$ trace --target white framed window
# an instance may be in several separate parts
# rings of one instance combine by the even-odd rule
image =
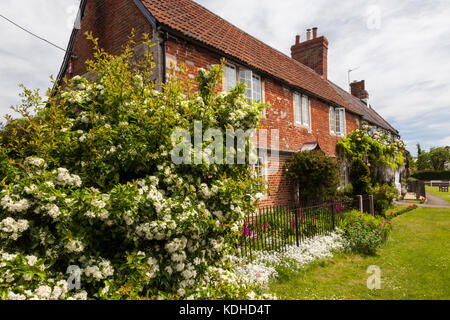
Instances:
[[[304,126],[309,128],[310,126],[310,101],[307,95],[301,95],[297,93],[294,93],[293,97],[294,103],[294,114],[295,124]]]
[[[310,125],[310,101],[308,97],[304,95],[302,95],[302,124],[305,126],[309,127]]]
[[[330,132],[333,134],[337,133],[336,132],[336,120],[335,111],[334,107],[332,107],[330,106],[329,118],[330,120]]]
[[[301,124],[301,99],[299,94],[294,93],[294,111],[295,123],[297,124]]]
[[[235,66],[234,65],[226,64],[225,67],[225,90],[229,90],[233,88],[237,85],[237,71]]]
[[[253,89],[252,72],[251,70],[247,70],[243,69],[239,71],[239,82],[240,82],[246,85],[244,89],[247,97],[250,102],[253,100]]]
[[[237,66],[228,63],[225,65],[224,80],[224,89],[227,90],[233,89],[237,84],[238,80],[241,83],[246,84],[244,89],[247,97],[250,103],[258,101],[264,102],[263,95],[263,89],[262,80],[260,76],[247,69],[237,67]]]
[[[266,182],[268,181],[267,176],[267,165],[266,161],[267,157],[263,155],[259,155],[257,163],[253,166],[254,171],[255,169],[256,176]],[[266,189],[266,192],[260,192],[256,195],[258,198],[263,200],[267,198],[268,194]]]
[[[254,74],[252,76],[252,100],[255,101],[262,101],[262,94],[261,77],[258,76]]]
[[[258,156],[258,160],[254,167],[255,172],[256,170],[257,177],[265,180],[266,178],[266,168],[265,157],[263,156]]]
[[[329,119],[330,117],[330,133],[333,134],[341,136],[345,136],[346,134],[346,121],[345,108],[335,108],[330,106]]]
[[[335,132],[336,134],[340,134],[341,132],[341,113],[337,110],[339,109],[335,109]]]

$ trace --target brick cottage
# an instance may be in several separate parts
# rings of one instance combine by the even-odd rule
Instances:
[[[282,165],[295,153],[303,150],[320,149],[331,157],[336,155],[335,144],[349,132],[358,129],[362,120],[388,131],[396,138],[399,132],[383,119],[370,105],[364,81],[351,83],[351,94],[328,80],[328,39],[318,35],[318,28],[308,29],[305,42],[297,35],[291,50],[291,58],[253,37],[191,0],[82,0],[80,5],[79,24],[73,31],[58,79],[86,74],[85,61],[92,57],[92,45],[83,34],[89,30],[98,38],[100,46],[111,54],[120,54],[122,47],[128,40],[131,30],[135,29],[136,39],[140,39],[143,33],[150,34],[154,44],[152,51],[156,64],[154,79],[156,83],[165,82],[169,68],[182,64],[188,67],[188,77],[193,78],[197,73],[198,68],[207,68],[214,64],[219,64],[223,57],[227,62],[222,86],[226,90],[241,82],[247,84],[246,92],[249,100],[259,100],[272,105],[261,116],[261,124],[268,132],[269,138],[273,129],[279,130],[279,144],[276,151],[270,144],[257,146],[267,150],[267,156],[260,157],[257,170],[269,183],[269,191],[262,199],[262,206],[290,204],[297,200],[294,184],[286,175]],[[271,154],[278,153],[278,172],[269,175],[266,170],[271,164]],[[347,168],[343,166],[343,177],[346,182]],[[142,44],[138,42],[135,50],[142,51]]]

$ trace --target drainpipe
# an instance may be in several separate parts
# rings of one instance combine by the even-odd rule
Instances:
[[[167,79],[166,72],[167,74],[166,67],[166,50],[167,46],[166,44],[168,40],[168,32],[166,31],[164,31],[160,45],[161,45],[162,55],[162,62],[163,70],[162,79],[162,83],[164,83],[165,84]]]

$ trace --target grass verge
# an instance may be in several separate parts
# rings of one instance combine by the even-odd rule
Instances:
[[[431,300],[450,299],[450,275],[448,271],[450,267],[450,209],[424,208],[419,208],[391,220],[394,228],[388,241],[376,256],[364,256],[352,254],[339,254],[329,261],[321,261],[310,266],[300,273],[290,273],[286,270],[281,278],[270,286],[271,292],[276,294],[280,299],[292,300],[312,300],[316,299],[325,300],[337,299],[342,300]],[[368,273],[367,268],[373,265],[379,266],[381,273],[381,290],[369,290],[367,286]]]

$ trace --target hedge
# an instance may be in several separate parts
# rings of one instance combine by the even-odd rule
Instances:
[[[419,180],[427,180],[425,181],[432,180],[450,180],[450,171],[424,171],[420,172],[415,172],[410,176]]]

